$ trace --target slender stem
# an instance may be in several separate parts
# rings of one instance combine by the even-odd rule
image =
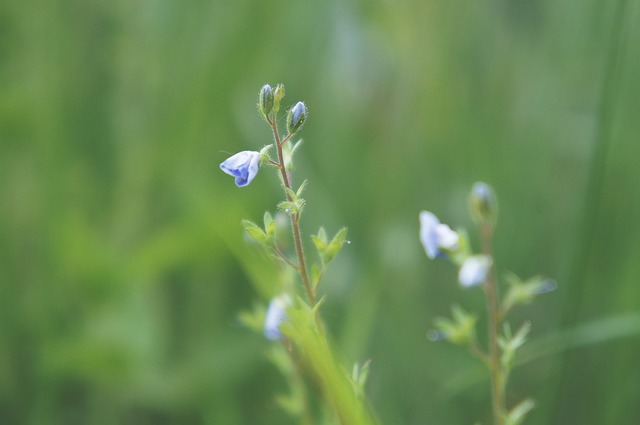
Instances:
[[[298,265],[297,269],[302,279],[308,299],[311,305],[315,305],[315,295],[311,285],[307,270],[303,248],[299,223],[300,217],[299,213],[291,213],[290,215],[293,237],[298,260]],[[293,190],[290,177],[286,168],[282,146],[292,135],[287,135],[281,142],[275,117],[268,121],[272,128],[275,144],[278,156],[279,169],[281,174],[284,186],[289,189]],[[286,193],[287,200],[292,201],[290,195]]]
[[[487,367],[491,367],[491,365],[489,357],[482,349],[478,344],[476,340],[472,340],[468,345],[468,347],[472,354],[474,355],[482,361]]]
[[[280,258],[286,263],[293,268],[297,270],[299,270],[299,269],[298,265],[294,263],[282,252],[278,246],[274,246],[274,250],[279,257]]]
[[[499,297],[495,272],[495,266],[492,265],[486,283],[485,290],[488,314],[489,314],[488,327],[489,364],[491,375],[492,401],[494,421],[495,425],[504,425],[505,410],[504,391],[504,385],[500,360],[500,354],[498,342],[499,329],[500,325]],[[492,237],[493,229],[491,224],[486,224],[481,227],[481,235],[483,250],[484,254],[493,258],[492,251]]]

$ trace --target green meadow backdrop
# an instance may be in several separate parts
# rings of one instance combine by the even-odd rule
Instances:
[[[276,272],[241,232],[240,219],[259,220],[282,196],[273,172],[262,170],[252,185],[238,190],[217,165],[231,154],[271,143],[269,132],[256,110],[257,93],[262,84],[286,83],[286,106],[304,99],[309,109],[295,177],[309,179],[303,228],[307,235],[323,224],[330,234],[347,225],[350,240],[326,278],[324,316],[345,366],[372,359],[368,393],[381,422],[385,425],[490,423],[489,385],[481,365],[461,348],[426,339],[434,317],[447,314],[453,302],[478,311],[485,305],[481,291],[462,291],[450,264],[428,261],[418,240],[418,211],[427,208],[455,227],[466,226],[477,243],[466,209],[466,194],[476,180],[492,184],[499,197],[500,215],[495,244],[499,274],[511,270],[525,278],[538,273],[557,279],[557,291],[516,312],[516,320],[532,319],[533,332],[512,380],[510,403],[531,395],[538,403],[526,424],[636,424],[640,414],[640,166],[640,0],[377,0],[373,1],[127,0],[4,0],[0,5],[0,424],[162,424],[292,424],[274,400],[287,386],[266,356],[270,342],[240,324],[237,315],[274,295]]]

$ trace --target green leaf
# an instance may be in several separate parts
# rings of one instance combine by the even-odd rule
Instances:
[[[441,317],[436,318],[434,323],[437,329],[447,341],[457,344],[466,344],[475,340],[475,326],[477,321],[476,317],[464,311],[460,306],[454,305],[452,308],[452,312],[453,320]]]
[[[531,323],[527,321],[519,328],[515,335],[512,336],[510,328],[508,324],[505,324],[503,335],[498,340],[500,346],[502,350],[501,363],[506,370],[510,370],[515,360],[516,351],[526,342],[526,338],[531,328]]]
[[[323,262],[327,265],[339,253],[346,241],[347,233],[348,231],[346,227],[339,230],[332,240],[328,245],[325,251]]]
[[[535,402],[531,399],[525,399],[513,408],[508,414],[506,420],[506,425],[517,425],[521,424],[525,417],[535,406]]]
[[[263,304],[254,303],[253,309],[249,311],[247,310],[240,312],[238,316],[239,321],[244,325],[249,328],[257,332],[262,332],[264,322],[265,314],[265,309]]]
[[[302,183],[298,189],[295,196],[299,198],[304,191],[308,183],[308,181],[306,178]]]
[[[259,243],[266,246],[269,241],[267,236],[265,232],[258,226],[254,223],[248,220],[242,220],[242,226],[249,236]]]
[[[290,153],[292,157],[293,155],[300,145],[302,144],[303,140],[304,139],[299,139],[292,145]]]
[[[267,238],[271,241],[275,241],[276,229],[276,224],[271,214],[267,211],[264,215],[264,226]]]
[[[285,186],[283,186],[284,189],[290,200],[294,202],[298,199],[298,197],[297,193],[293,191],[293,190]]]
[[[282,211],[288,214],[290,214],[293,209],[294,205],[294,202],[288,201],[282,201],[277,204],[277,208]]]
[[[323,228],[321,228],[317,235],[311,235],[311,238],[315,246],[321,260],[324,265],[324,259],[325,253],[327,249],[326,235]]]
[[[322,277],[323,272],[317,264],[313,264],[311,274],[312,286],[314,290],[315,290],[319,283]]]
[[[542,294],[553,291],[557,285],[555,281],[541,276],[535,276],[523,282],[519,277],[512,273],[507,273],[504,279],[510,287],[503,299],[501,308],[503,316],[514,307],[518,305],[531,303],[536,297]]]

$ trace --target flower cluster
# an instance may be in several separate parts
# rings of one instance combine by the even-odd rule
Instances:
[[[310,410],[307,401],[305,380],[309,379],[313,384],[314,393],[322,394],[325,404],[322,422],[330,415],[336,415],[341,423],[373,425],[375,421],[363,400],[364,386],[368,369],[367,364],[355,367],[351,377],[344,374],[345,368],[335,361],[331,345],[326,337],[320,313],[323,298],[318,296],[318,288],[329,265],[347,242],[347,228],[339,229],[332,238],[322,226],[311,238],[317,254],[317,261],[309,261],[303,250],[304,243],[300,223],[307,204],[303,196],[307,181],[294,186],[293,171],[294,155],[301,143],[293,139],[305,123],[308,113],[305,103],[299,100],[286,111],[286,133],[280,134],[278,114],[285,91],[282,84],[272,87],[266,83],[259,91],[257,108],[270,129],[274,141],[258,151],[244,150],[231,156],[220,164],[220,169],[235,179],[236,186],[245,187],[255,179],[261,167],[265,165],[275,169],[284,193],[284,199],[276,204],[276,208],[289,217],[292,243],[283,244],[281,231],[270,211],[264,213],[263,226],[248,220],[242,220],[243,229],[269,256],[281,272],[282,280],[274,282],[275,288],[269,288],[279,295],[271,299],[266,310],[261,306],[241,315],[242,323],[262,333],[269,341],[282,341],[284,344],[272,344],[269,357],[291,383],[291,396],[283,403],[290,414],[304,418],[305,423],[320,423],[312,420],[316,409]],[[269,149],[273,149],[276,155],[270,158]],[[347,396],[351,393],[357,394],[357,398]]]
[[[508,411],[505,402],[505,389],[510,370],[513,364],[516,350],[524,344],[531,325],[526,321],[516,333],[512,334],[508,323],[502,323],[512,308],[517,305],[531,302],[536,296],[556,288],[554,281],[537,277],[522,281],[514,275],[508,275],[506,279],[509,289],[501,300],[494,271],[494,263],[491,247],[491,240],[497,220],[497,202],[493,191],[489,185],[479,182],[473,185],[469,198],[470,215],[479,228],[483,249],[482,254],[475,254],[471,251],[469,241],[465,232],[461,230],[455,231],[443,223],[431,212],[423,211],[419,214],[420,225],[419,238],[429,259],[450,259],[458,268],[458,280],[461,286],[468,287],[482,286],[487,299],[488,333],[487,349],[483,349],[477,341],[475,328],[477,317],[458,306],[452,307],[452,319],[439,317],[435,321],[436,329],[427,333],[431,341],[445,339],[455,344],[464,345],[489,368],[492,382],[492,400],[495,425],[518,425],[525,415],[533,406],[533,401],[528,398]]]

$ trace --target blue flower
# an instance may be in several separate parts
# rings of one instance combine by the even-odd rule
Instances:
[[[446,257],[445,251],[455,251],[458,247],[459,235],[446,224],[441,224],[439,220],[433,213],[426,211],[422,211],[419,216],[420,222],[420,232],[419,237],[427,255],[431,259]]]
[[[260,160],[260,152],[254,151],[242,151],[232,156],[220,164],[221,170],[235,178],[235,184],[239,187],[243,187],[249,184],[256,176],[259,168]]]
[[[479,285],[485,282],[488,272],[492,264],[491,258],[485,255],[475,255],[467,258],[463,263],[459,271],[458,279],[461,285],[465,287],[470,287]]]
[[[287,318],[286,310],[291,304],[291,298],[285,294],[272,299],[268,307],[265,319],[263,332],[266,338],[273,341],[281,340],[283,336],[280,330],[280,326]]]

